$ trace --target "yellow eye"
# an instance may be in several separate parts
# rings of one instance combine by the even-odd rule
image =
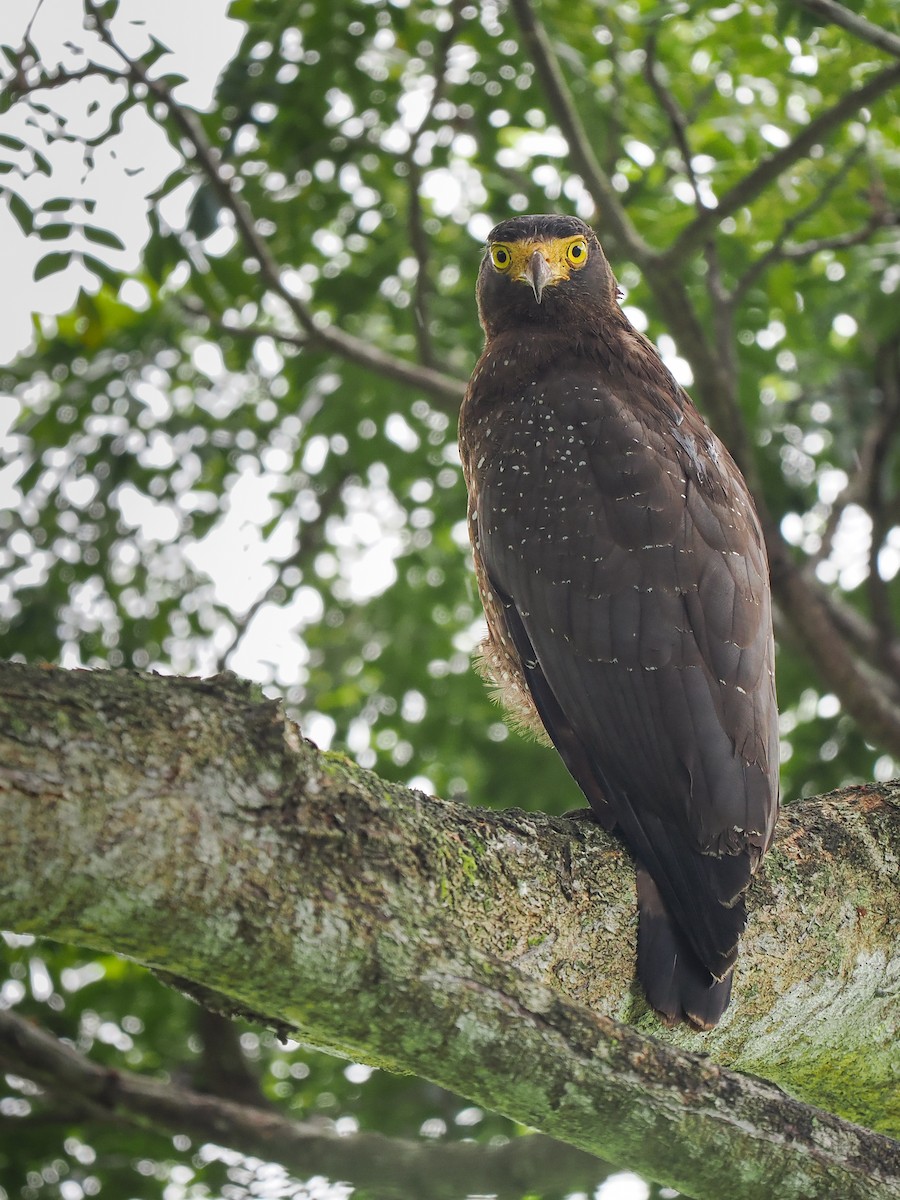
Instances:
[[[492,262],[495,268],[500,271],[505,271],[509,269],[512,261],[512,257],[508,247],[501,244],[495,244],[490,247],[490,251]]]
[[[577,238],[566,247],[566,260],[572,267],[579,268],[583,266],[587,260],[588,254],[588,246],[587,241],[583,238]]]

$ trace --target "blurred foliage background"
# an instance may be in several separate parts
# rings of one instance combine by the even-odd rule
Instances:
[[[595,223],[624,291],[623,303],[737,454],[770,518],[770,546],[829,615],[834,639],[812,653],[799,602],[777,625],[785,799],[897,773],[900,570],[900,286],[898,69],[882,49],[789,3],[492,2],[233,0],[228,10],[232,49],[203,112],[182,101],[193,54],[168,50],[150,0],[86,3],[67,35],[39,5],[19,44],[0,47],[0,193],[18,232],[40,248],[34,274],[75,296],[64,315],[35,315],[32,345],[0,372],[6,421],[0,475],[10,501],[0,513],[0,655],[28,660],[185,673],[237,670],[282,696],[309,736],[390,777],[458,800],[566,811],[580,798],[556,756],[508,732],[469,665],[482,623],[465,534],[465,499],[455,446],[456,408],[482,342],[472,295],[485,234],[510,212],[571,211]],[[329,1195],[326,1183],[269,1182],[182,1139],[86,1120],[75,1099],[41,1095],[10,1076],[1,1105],[0,1181],[7,1197]],[[1,999],[103,1062],[193,1081],[205,1060],[196,1008],[130,964],[8,936]],[[351,1135],[358,1128],[429,1139],[514,1137],[521,1130],[419,1081],[394,1079],[290,1047],[247,1027],[239,1041],[267,1099]],[[891,0],[853,6],[873,27],[899,31]],[[830,668],[832,650],[849,653],[856,675]],[[884,711],[875,733],[857,715]]]

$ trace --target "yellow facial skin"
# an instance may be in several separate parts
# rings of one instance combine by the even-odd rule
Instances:
[[[497,271],[510,277],[513,281],[525,283],[532,287],[536,300],[540,304],[543,289],[569,279],[572,272],[580,269],[588,262],[589,250],[587,240],[579,235],[572,237],[555,239],[492,243],[489,248],[492,264]]]

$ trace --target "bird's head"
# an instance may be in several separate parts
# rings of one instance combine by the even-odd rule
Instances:
[[[478,279],[477,292],[480,320],[488,338],[508,329],[525,327],[578,328],[601,319],[604,312],[616,306],[617,284],[594,231],[579,218],[557,215],[530,215],[511,218],[497,224],[489,235]]]

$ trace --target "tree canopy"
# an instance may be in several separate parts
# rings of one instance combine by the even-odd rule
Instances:
[[[774,578],[785,800],[896,774],[900,755],[900,350],[898,29],[889,0],[845,8],[828,0],[739,4],[460,2],[287,4],[286,0],[233,0],[228,11],[235,50],[203,111],[184,100],[190,53],[166,48],[151,4],[85,3],[71,30],[60,32],[41,5],[15,45],[1,47],[0,182],[9,217],[40,249],[34,278],[78,291],[69,312],[35,316],[33,342],[0,376],[15,423],[1,453],[13,500],[1,513],[0,657],[203,675],[230,668],[282,696],[306,733],[384,777],[453,799],[561,813],[581,802],[557,756],[508,732],[469,664],[482,619],[470,569],[455,438],[455,411],[481,343],[472,294],[484,236],[494,221],[515,212],[571,211],[593,222],[624,291],[623,301],[743,466],[761,511]],[[247,1026],[237,1054],[230,1026],[199,1025],[195,1009],[124,961],[9,935],[3,1000],[112,1068],[197,1075],[228,1059],[243,1065],[252,1093],[340,1129],[440,1139],[513,1137],[513,1124],[428,1085],[290,1048]],[[9,1195],[77,1197],[62,1182],[111,1196],[223,1185],[252,1189],[252,1169],[222,1155],[208,1164],[185,1136],[93,1124],[87,1108],[10,1084],[5,1110],[20,1131],[0,1153]],[[604,1174],[589,1179],[531,1186],[535,1196],[587,1192]]]

